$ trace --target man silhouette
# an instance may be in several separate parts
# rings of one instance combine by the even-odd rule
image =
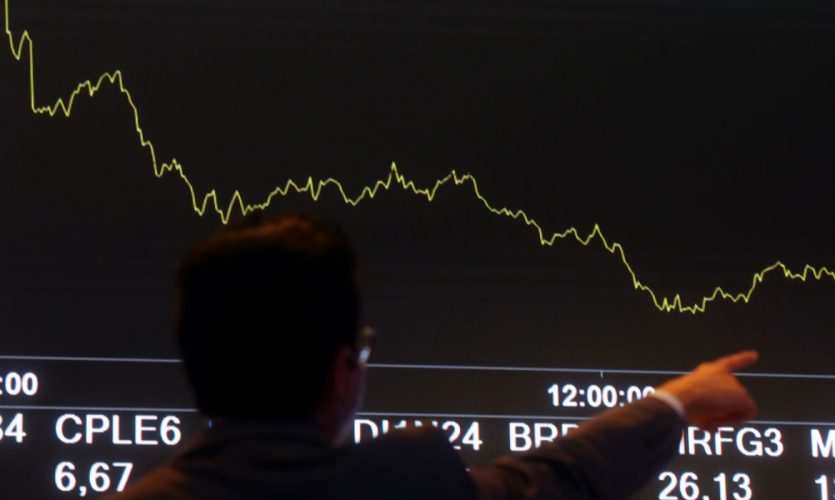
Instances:
[[[264,225],[222,233],[195,247],[186,255],[178,274],[179,296],[178,340],[198,407],[214,424],[168,463],[152,472],[118,497],[122,499],[432,499],[466,499],[625,498],[638,489],[672,457],[686,422],[709,429],[746,420],[755,414],[755,404],[732,373],[756,361],[755,352],[738,353],[706,364],[661,386],[655,395],[589,420],[570,434],[527,454],[503,456],[485,467],[467,470],[443,434],[432,427],[398,431],[357,446],[343,442],[362,397],[367,357],[371,347],[371,332],[360,328],[360,299],[357,287],[356,256],[348,239],[339,229],[315,217],[294,214]]]

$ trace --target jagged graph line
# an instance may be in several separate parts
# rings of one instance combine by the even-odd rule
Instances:
[[[92,99],[105,83],[116,87],[123,96],[132,112],[135,130],[141,147],[148,151],[155,176],[160,178],[169,173],[176,173],[188,190],[194,211],[202,217],[211,209],[225,225],[235,211],[245,215],[251,212],[268,208],[276,197],[284,197],[292,193],[309,195],[313,201],[318,201],[326,187],[335,190],[346,204],[352,206],[373,198],[381,191],[387,191],[399,186],[402,190],[432,202],[441,188],[448,185],[469,187],[474,197],[492,214],[519,221],[533,230],[541,246],[552,246],[559,240],[572,239],[584,247],[596,242],[609,253],[618,257],[630,277],[634,289],[646,294],[657,309],[663,312],[703,313],[709,304],[721,299],[735,303],[748,303],[759,285],[772,273],[781,274],[786,279],[803,281],[829,278],[835,281],[835,272],[825,267],[816,267],[806,263],[800,271],[792,270],[779,260],[753,274],[748,290],[729,292],[717,285],[711,293],[686,305],[679,293],[671,297],[660,296],[649,286],[640,281],[621,244],[607,239],[598,224],[594,225],[592,231],[584,236],[574,227],[548,235],[539,222],[523,210],[495,206],[481,193],[476,178],[469,173],[459,174],[454,170],[444,177],[437,179],[431,188],[419,187],[399,171],[393,162],[388,175],[362,188],[359,194],[353,197],[348,194],[340,181],[331,177],[319,180],[309,177],[301,184],[289,178],[283,185],[276,186],[262,202],[246,203],[240,191],[235,190],[225,207],[214,188],[199,197],[182,164],[173,158],[168,162],[159,162],[154,145],[146,136],[140,123],[139,112],[131,93],[125,85],[121,70],[103,73],[96,79],[79,82],[67,98],[58,98],[52,105],[38,105],[36,99],[34,41],[25,29],[16,41],[11,29],[9,0],[4,0],[4,26],[12,56],[19,62],[28,55],[30,108],[33,114],[54,117],[60,113],[69,119],[78,97],[85,92]]]

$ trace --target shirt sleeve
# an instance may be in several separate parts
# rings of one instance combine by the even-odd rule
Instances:
[[[666,403],[672,408],[676,411],[680,418],[685,419],[685,411],[684,406],[680,400],[675,396],[671,393],[665,390],[661,389],[656,389],[654,393],[649,397],[654,397],[660,399]]]
[[[470,472],[480,499],[484,500],[587,499],[623,499],[635,492],[656,474],[674,455],[684,423],[672,406],[660,398],[646,398],[628,406],[608,411],[585,422],[573,432],[533,451],[517,455],[507,455],[482,468],[473,468]]]

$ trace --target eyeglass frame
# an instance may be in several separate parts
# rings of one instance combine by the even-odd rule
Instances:
[[[355,348],[358,365],[363,368],[367,367],[373,352],[375,342],[377,334],[376,330],[368,325],[365,325],[359,328],[357,339],[355,342]]]

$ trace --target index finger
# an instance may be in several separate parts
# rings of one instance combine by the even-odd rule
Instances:
[[[749,366],[758,360],[759,356],[758,351],[749,350],[747,351],[743,351],[720,358],[715,361],[722,367],[729,372],[735,372]]]

